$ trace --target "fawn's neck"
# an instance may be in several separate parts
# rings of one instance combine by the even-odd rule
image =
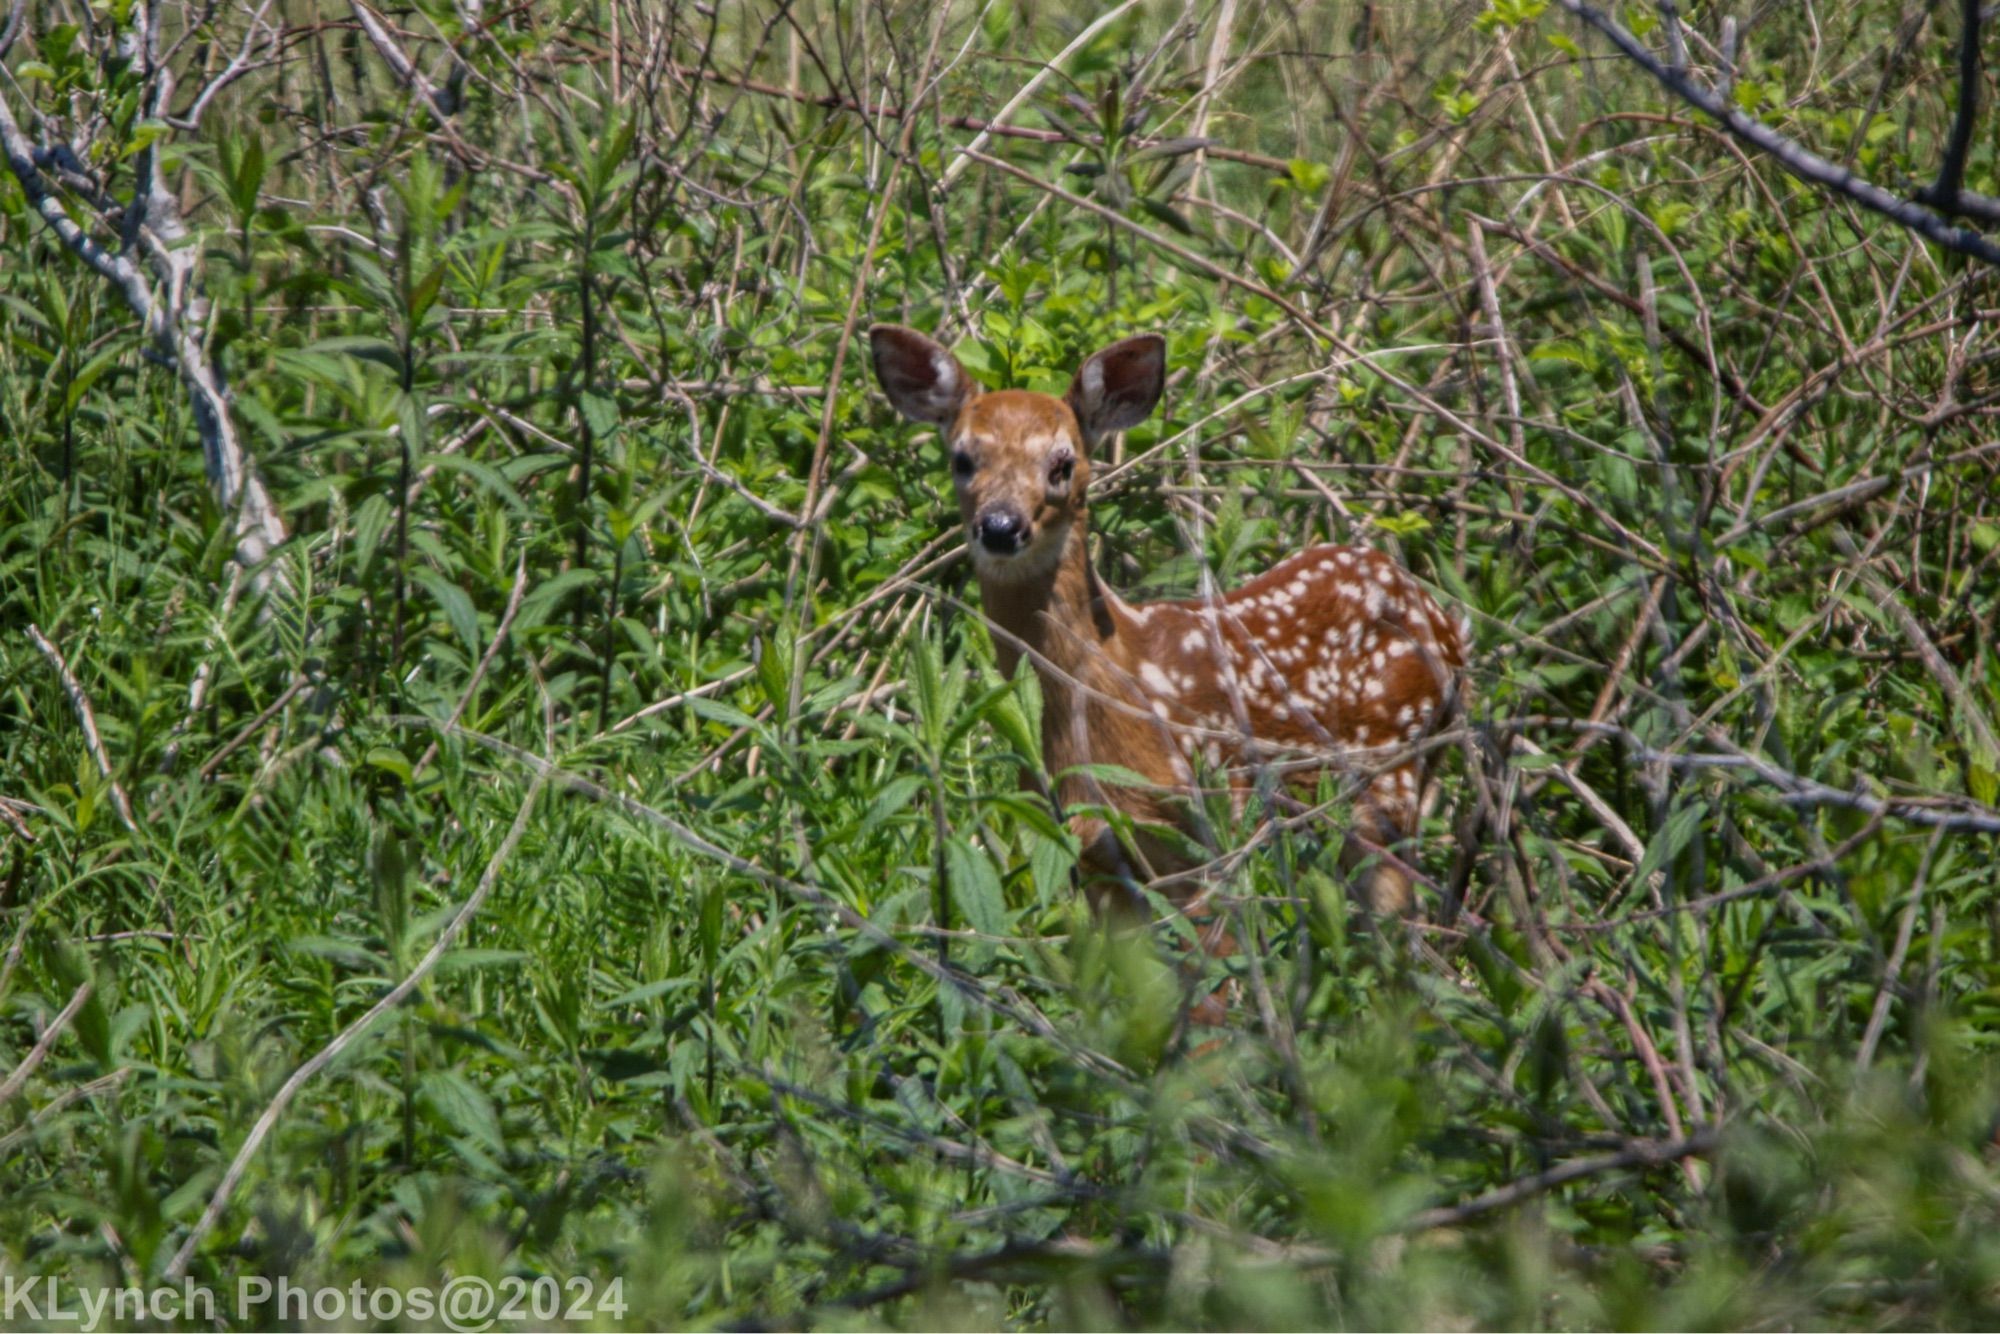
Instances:
[[[1115,684],[1125,665],[1121,609],[1116,596],[1101,583],[1089,560],[1087,519],[1081,514],[1073,520],[1050,573],[1010,578],[980,575],[984,611],[993,628],[998,665],[1010,677],[1025,652],[1038,675],[1044,700],[1043,723],[1045,762],[1052,771],[1090,761],[1088,736],[1099,729],[1089,726],[1092,715],[1103,710],[1102,692],[1124,693]]]
[[[1051,685],[1050,676],[1079,675],[1115,641],[1117,628],[1111,612],[1111,601],[1088,561],[1088,521],[1081,514],[1073,521],[1049,570],[1010,572],[1005,576],[981,572],[979,578],[985,615],[996,631],[995,646],[1000,668],[1010,676],[1025,652],[1043,678],[1045,692]]]

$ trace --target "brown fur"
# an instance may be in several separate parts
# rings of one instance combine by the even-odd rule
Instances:
[[[1096,437],[1145,417],[1163,382],[1164,348],[1157,339],[1126,339],[1087,361],[1064,399],[1017,390],[980,393],[949,353],[913,331],[879,325],[872,333],[878,377],[905,414],[940,425],[953,458],[958,497],[1001,667],[1010,673],[1025,652],[1043,685],[1043,753],[1063,806],[1113,805],[1141,824],[1178,825],[1199,840],[1204,833],[1195,791],[1198,764],[1244,795],[1258,765],[1283,762],[1294,781],[1310,784],[1329,765],[1377,770],[1357,799],[1358,830],[1369,843],[1390,844],[1415,832],[1423,764],[1395,755],[1443,720],[1465,661],[1466,633],[1393,559],[1363,547],[1318,546],[1289,558],[1231,592],[1207,599],[1128,605],[1099,580],[1088,556],[1089,449]],[[1140,834],[1134,868],[1102,819],[1072,817],[1092,870],[1151,877],[1185,868],[1169,842]],[[1026,531],[1018,550],[999,555],[982,544],[979,524],[997,514],[1021,519]],[[1379,867],[1368,895],[1378,910],[1407,911],[1410,887],[1400,871]],[[1148,780],[1148,788],[1107,785],[1067,771],[1090,763],[1116,763]]]

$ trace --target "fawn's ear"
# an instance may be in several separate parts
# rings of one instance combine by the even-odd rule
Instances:
[[[973,382],[952,353],[929,337],[903,326],[876,323],[869,331],[875,375],[893,406],[907,419],[948,428],[974,391]]]
[[[1161,335],[1145,334],[1118,341],[1096,352],[1081,365],[1065,396],[1084,433],[1086,443],[1141,422],[1152,412],[1164,390],[1166,344]]]

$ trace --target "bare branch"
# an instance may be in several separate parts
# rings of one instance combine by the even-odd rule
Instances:
[[[26,0],[15,0],[4,29],[0,31],[0,58],[4,58],[17,40],[24,26],[26,14]]]
[[[87,981],[78,986],[68,1002],[49,1024],[28,1054],[0,1085],[0,1105],[4,1105],[19,1093],[36,1068],[40,1066],[55,1043],[87,1001],[94,985]]]
[[[1662,1166],[1712,1152],[1720,1138],[1715,1127],[1704,1127],[1672,1140],[1638,1139],[1613,1152],[1573,1160],[1517,1180],[1456,1205],[1426,1210],[1409,1218],[1399,1230],[1412,1232],[1459,1225],[1481,1216],[1514,1205],[1571,1182],[1632,1168]]]
[[[238,561],[251,570],[259,591],[289,587],[284,575],[268,558],[287,538],[284,523],[257,473],[244,456],[229,410],[226,390],[207,352],[207,304],[194,295],[198,249],[189,243],[173,194],[159,177],[157,145],[148,145],[137,158],[139,183],[121,221],[128,241],[120,251],[111,252],[87,233],[50,186],[39,163],[49,153],[38,151],[21,129],[4,95],[0,95],[0,149],[33,208],[69,249],[118,290],[159,352],[176,367],[193,408],[207,472],[222,511],[232,516]],[[156,70],[151,98],[156,112],[172,92],[172,79]],[[157,289],[134,259],[135,249],[144,249]]]
[[[1687,73],[1670,68],[1610,16],[1581,0],[1560,0],[1566,10],[1607,37],[1620,51],[1668,90],[1721,123],[1737,140],[1774,158],[1786,171],[1810,184],[1822,187],[1890,220],[1941,247],[2000,268],[2000,246],[1972,229],[1955,226],[1920,204],[1901,198],[1815,153],[1744,112],[1694,81]]]
[[[1958,53],[1958,97],[1953,125],[1935,182],[1917,193],[1916,199],[1946,214],[1972,218],[1986,226],[2000,226],[2000,200],[1963,190],[1963,178],[1977,111],[1980,84],[1982,15],[1979,0],[1961,0],[1961,26]]]
[[[350,0],[349,8],[377,53],[391,69],[398,81],[411,89],[428,104],[441,120],[454,114],[457,108],[458,98],[446,90],[438,88],[408,55],[403,52],[371,7],[362,0]]]

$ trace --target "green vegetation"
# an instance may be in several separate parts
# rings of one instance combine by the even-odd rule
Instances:
[[[583,1326],[1965,1327],[2000,1325],[1999,1071],[2000,349],[1994,275],[1745,153],[1569,16],[1539,2],[1126,5],[992,4],[332,3],[35,2],[16,7],[0,99],[33,157],[0,185],[0,1276],[437,1285],[454,1276],[621,1280],[625,1311],[580,1311]],[[935,439],[893,420],[855,335],[877,318],[938,330],[985,383],[1059,390],[1088,351],[1139,328],[1170,339],[1168,401],[1097,476],[1100,567],[1128,594],[1176,595],[1328,537],[1390,547],[1476,625],[1470,724],[1443,749],[1418,923],[1370,927],[1352,908],[1326,820],[1216,810],[1238,843],[1215,879],[1252,952],[1182,973],[1178,924],[1108,940],[1071,890],[1072,846],[1033,789],[1035,691],[995,676]],[[1748,114],[1906,197],[1935,173],[1957,98],[1953,7],[1742,5],[1730,95]],[[1726,6],[1690,4],[1687,62],[1721,79]],[[1185,1005],[1231,974],[1242,991],[1229,1030],[1190,1030]],[[1966,187],[2000,188],[1991,117],[1971,142]],[[1664,52],[1659,10],[1627,3],[1620,20]],[[93,268],[48,222],[56,212],[102,249]],[[261,486],[215,483],[237,449]]]

